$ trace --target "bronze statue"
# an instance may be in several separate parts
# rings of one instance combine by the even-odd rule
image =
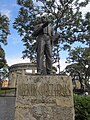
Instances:
[[[36,38],[37,44],[37,74],[43,74],[43,68],[44,56],[45,54],[46,62],[46,74],[52,74],[52,52],[51,47],[52,49],[51,44],[52,30],[52,28],[48,22],[47,21],[43,21],[42,23],[37,25],[34,30],[33,36],[37,37]]]

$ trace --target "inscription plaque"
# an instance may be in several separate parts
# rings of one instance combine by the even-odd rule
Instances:
[[[43,76],[35,75],[28,75],[24,76],[19,76],[17,92],[16,103],[16,105],[15,120],[51,120],[74,120],[74,111],[72,87],[72,83],[70,77],[66,76],[53,75],[47,76],[41,75]],[[68,112],[69,114],[69,115],[67,114]]]
[[[71,94],[70,87],[65,85],[62,86],[61,84],[47,84],[47,83],[39,85],[34,83],[35,84],[26,84],[22,82],[23,83],[19,85],[18,95],[23,96],[36,96],[36,97],[40,95],[41,96],[58,96],[58,97],[62,96],[67,97],[65,96],[70,96]]]

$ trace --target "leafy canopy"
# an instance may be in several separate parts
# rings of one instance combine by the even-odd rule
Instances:
[[[23,43],[25,47],[25,49],[23,52],[23,58],[27,57],[31,60],[35,60],[36,56],[36,49],[35,51],[36,45],[35,47],[36,38],[33,38],[32,35],[35,25],[41,22],[43,15],[46,14],[48,15],[48,21],[52,24],[54,31],[55,34],[58,33],[60,37],[57,42],[56,40],[55,43],[57,44],[54,44],[53,50],[54,54],[56,51],[55,57],[58,53],[58,50],[57,50],[60,46],[61,43],[64,50],[68,49],[69,50],[72,44],[76,41],[78,41],[83,42],[82,38],[85,31],[84,27],[82,25],[83,20],[82,17],[82,13],[80,12],[80,8],[83,7],[84,7],[88,4],[89,0],[85,0],[84,2],[80,2],[80,0],[37,0],[36,2],[31,0],[17,0],[17,5],[18,3],[21,7],[18,14],[17,18],[16,18],[13,26],[18,32],[22,38]]]
[[[69,55],[67,59],[67,62],[72,63],[65,68],[65,69],[67,73],[69,73],[73,80],[79,80],[81,85],[81,88],[83,88],[83,83],[86,85],[89,90],[90,90],[89,84],[90,74],[90,47],[84,47],[86,48],[78,47],[74,49],[69,52]]]
[[[10,35],[9,28],[9,20],[7,16],[5,15],[1,15],[1,12],[0,14],[0,43],[7,44],[7,37],[9,33]]]
[[[1,45],[3,44],[6,45],[7,43],[7,37],[10,33],[9,28],[9,19],[6,15],[2,15],[0,12],[0,80],[2,77],[6,78],[4,77],[6,73],[5,71],[7,71],[4,69],[7,69],[7,63],[5,57],[5,53]]]

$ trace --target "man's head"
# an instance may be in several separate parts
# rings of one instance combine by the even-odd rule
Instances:
[[[43,23],[48,22],[48,16],[47,15],[43,15],[42,17],[41,15],[41,22]]]

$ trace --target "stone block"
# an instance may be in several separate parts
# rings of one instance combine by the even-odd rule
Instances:
[[[73,97],[72,86],[72,82],[71,78],[67,76],[55,75],[25,75],[22,77],[23,76],[19,76],[17,89],[16,100],[16,107],[15,116],[15,120],[74,120],[74,110]]]

